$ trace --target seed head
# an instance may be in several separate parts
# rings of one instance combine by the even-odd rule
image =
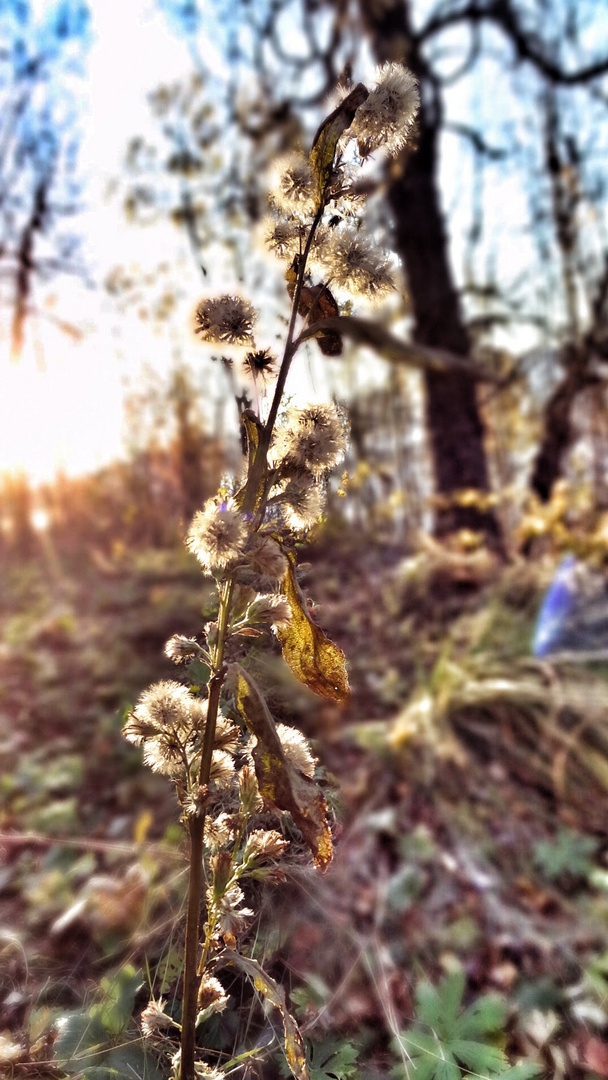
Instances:
[[[221,1012],[225,1009],[229,999],[223,987],[217,978],[204,972],[199,985],[198,994],[198,1008],[208,1016],[216,1012]]]
[[[276,433],[274,451],[274,457],[285,464],[308,470],[317,477],[332,468],[341,461],[346,448],[345,425],[342,415],[333,404],[318,404],[302,409],[295,408],[288,411],[285,423]]]
[[[256,318],[255,310],[249,302],[242,298],[230,294],[201,301],[197,309],[195,333],[200,333],[201,340],[211,343],[226,343],[240,345],[250,344],[253,340],[252,333]]]
[[[352,225],[340,232],[336,231],[329,241],[323,253],[324,264],[334,286],[342,289],[354,297],[362,297],[373,302],[382,299],[395,288],[388,257],[377,249],[369,237]]]
[[[292,614],[290,604],[286,597],[276,594],[260,594],[247,609],[247,623],[252,626],[270,626],[274,628],[287,625],[291,622]]]
[[[349,132],[357,141],[359,152],[363,158],[382,146],[389,156],[396,156],[407,143],[420,102],[417,82],[413,74],[401,64],[388,62],[377,69],[375,85],[362,105],[357,110]]]
[[[214,744],[215,749],[220,750],[224,750],[232,754],[236,753],[239,748],[240,736],[241,734],[240,729],[221,714],[219,714],[216,721]]]
[[[179,777],[184,768],[186,752],[184,744],[176,734],[168,730],[144,741],[143,756],[144,762],[154,771],[173,778]]]
[[[254,768],[250,765],[246,765],[241,768],[238,776],[239,790],[239,795],[242,812],[245,817],[249,817],[254,813],[263,810],[263,801],[261,797]]]
[[[235,935],[240,932],[247,918],[253,915],[251,909],[241,906],[244,901],[244,894],[239,885],[233,883],[219,896],[210,888],[207,893],[208,902],[213,903],[218,914],[218,927],[221,932]]]
[[[243,864],[249,864],[279,857],[289,844],[276,830],[254,830],[247,838],[243,852]]]
[[[269,217],[264,221],[263,236],[266,246],[279,258],[292,260],[294,256],[302,253],[310,226],[308,224],[290,220],[289,221]]]
[[[173,680],[164,680],[151,685],[142,693],[136,706],[134,714],[138,721],[154,726],[157,731],[170,730],[183,733],[190,732],[192,712],[195,700],[185,686]]]
[[[205,829],[204,836],[207,846],[213,851],[217,851],[228,844],[234,839],[235,823],[234,817],[226,812],[221,812],[217,818],[207,817],[205,823]]]
[[[247,353],[244,359],[243,364],[245,372],[251,375],[254,379],[259,378],[265,382],[272,378],[276,373],[276,359],[267,348]]]
[[[312,756],[307,738],[298,729],[282,724],[277,724],[277,732],[285,757],[289,763],[310,778],[314,775],[315,767],[315,760]]]
[[[194,638],[189,638],[182,635],[176,634],[166,643],[164,650],[165,656],[176,664],[195,658],[200,653],[200,647]]]
[[[309,159],[302,152],[294,151],[279,159],[276,164],[274,177],[271,183],[270,196],[271,201],[282,211],[289,214],[298,213],[305,215],[315,214],[315,186]]]
[[[292,261],[295,257],[303,254],[304,249],[310,229],[310,223],[292,219],[285,220],[268,217],[264,222],[262,235],[265,244],[271,252],[281,259]],[[308,264],[312,266],[320,260],[323,248],[331,231],[326,225],[319,225],[317,229],[310,248]]]
[[[241,556],[247,533],[247,526],[243,517],[231,500],[222,502],[212,499],[206,503],[203,510],[196,512],[185,540],[186,545],[206,570],[224,569],[234,563]]]
[[[8,1075],[12,1077],[13,1073],[12,1066],[18,1063],[28,1056],[23,1046],[19,1043],[13,1040],[8,1033],[0,1033],[0,1065],[8,1066]]]
[[[131,713],[128,719],[122,729],[123,736],[130,742],[137,746],[141,745],[145,739],[156,735],[158,730],[157,725],[138,718],[135,713]]]
[[[164,1011],[166,1002],[162,997],[157,1001],[151,1000],[141,1014],[141,1022],[142,1032],[145,1038],[151,1038],[163,1031],[173,1026],[173,1021]]]
[[[323,511],[323,499],[319,486],[301,482],[298,476],[287,484],[282,495],[281,507],[285,521],[288,527],[297,530],[306,530],[315,524]]]
[[[212,756],[209,778],[216,783],[217,787],[226,787],[230,782],[235,772],[235,767],[233,758],[228,752],[221,750],[214,750]]]
[[[257,574],[278,581],[282,579],[287,571],[288,567],[287,559],[276,542],[270,537],[256,533],[252,538],[246,553],[249,566]]]

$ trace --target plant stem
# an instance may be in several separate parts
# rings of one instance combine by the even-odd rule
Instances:
[[[204,831],[207,799],[205,795],[197,815],[188,822],[190,865],[186,922],[181,1050],[181,1080],[195,1080],[196,1021],[198,989],[210,946],[212,929],[208,926],[201,958],[198,960],[203,877]],[[261,488],[266,487],[267,455],[291,363],[299,344],[294,342],[294,335],[309,254],[316,230],[323,216],[324,206],[323,200],[313,221],[299,264],[284,352],[267,421],[261,431],[256,453],[250,466],[241,510],[252,515],[256,508]],[[225,675],[223,660],[234,581],[230,575],[220,586],[217,638],[212,654],[212,673],[209,684],[208,708],[199,775],[199,789],[205,789],[209,781],[221,689]]]
[[[195,1080],[195,1051],[197,1004],[199,980],[198,962],[203,874],[204,833],[207,800],[206,795],[198,813],[188,821],[189,843],[189,879],[186,920],[181,1048],[181,1080]],[[223,661],[227,629],[234,584],[233,578],[229,577],[221,586],[218,618],[217,637],[212,656],[212,675],[210,680],[207,716],[198,781],[200,789],[205,789],[209,781],[221,689],[225,675]]]
[[[198,986],[197,963],[199,934],[200,903],[202,894],[204,817],[196,816],[188,824],[190,846],[189,853],[189,881],[186,922],[181,1047],[181,1080],[194,1080],[195,1042]]]
[[[267,421],[260,433],[260,438],[248,478],[242,509],[245,512],[251,513],[255,510],[261,485],[264,480],[267,467],[267,455],[291,363],[299,343],[294,344],[294,336],[301,295],[305,277],[307,260],[316,230],[321,221],[325,207],[324,201],[317,211],[307,238],[303,253],[300,259],[292,303],[290,319],[281,364]]]

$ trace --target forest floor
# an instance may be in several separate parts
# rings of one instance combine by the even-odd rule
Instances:
[[[608,753],[603,730],[608,694],[605,670],[541,663],[529,655],[533,626],[554,562],[496,567],[482,551],[458,558],[433,547],[407,559],[392,545],[372,545],[325,535],[307,552],[302,587],[315,600],[315,619],[347,655],[353,696],[345,709],[318,700],[296,683],[276,650],[255,660],[276,717],[301,727],[312,739],[337,813],[335,861],[324,879],[304,869],[275,894],[265,894],[258,939],[271,969],[287,987],[318,1058],[336,1060],[317,1076],[349,1076],[348,1055],[339,1068],[340,1047],[357,1045],[362,1078],[386,1076],[395,1062],[394,1038],[416,1018],[416,985],[462,967],[466,1002],[497,992],[509,1007],[505,1046],[511,1059],[537,1060],[549,1077],[608,1077]],[[148,551],[128,557],[45,557],[6,566],[0,587],[0,1041],[15,1076],[65,1076],[48,1066],[60,1017],[95,1008],[101,991],[118,1007],[111,988],[126,970],[146,1000],[146,981],[163,966],[165,986],[178,971],[176,915],[181,909],[185,878],[181,830],[169,784],[141,766],[140,753],[119,736],[125,712],[149,682],[177,674],[161,650],[172,633],[197,634],[208,589],[193,560],[180,551]],[[102,1078],[103,1068],[79,1074]]]

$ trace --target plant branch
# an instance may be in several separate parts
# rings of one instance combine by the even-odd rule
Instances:
[[[290,319],[282,360],[268,417],[260,433],[260,439],[248,478],[242,508],[244,513],[254,513],[260,489],[265,477],[268,451],[292,360],[302,339],[302,335],[294,341],[295,328],[306,270],[306,265],[316,230],[322,218],[325,206],[323,199],[311,227],[299,265],[292,303]]]
[[[234,584],[233,578],[229,577],[222,585],[219,604],[217,639],[213,652],[212,676],[210,680],[207,715],[198,781],[199,788],[206,793],[197,813],[188,823],[190,850],[189,879],[186,920],[181,1053],[181,1080],[195,1080],[195,1044],[198,988],[200,979],[198,958],[203,876],[204,835],[207,799],[206,789],[209,782],[221,690],[225,676],[223,658]]]

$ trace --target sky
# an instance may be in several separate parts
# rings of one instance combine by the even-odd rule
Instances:
[[[143,365],[154,365],[161,371],[168,369],[173,345],[157,337],[133,312],[120,315],[102,287],[90,289],[68,279],[54,282],[49,294],[50,313],[70,320],[85,330],[82,340],[76,343],[42,318],[32,322],[23,355],[18,362],[3,359],[2,393],[0,397],[0,471],[26,470],[35,482],[51,479],[59,469],[73,475],[93,470],[119,454],[124,444],[124,393],[141,385]],[[153,0],[91,0],[92,40],[81,90],[83,98],[80,168],[86,182],[83,197],[85,208],[75,224],[84,237],[84,257],[98,285],[114,265],[145,267],[159,262],[159,248],[164,258],[179,260],[180,252],[176,230],[168,229],[161,235],[126,225],[119,197],[107,194],[120,173],[129,138],[150,126],[146,95],[163,81],[179,78],[191,65],[186,45],[167,29],[167,24]],[[224,65],[210,41],[205,43],[205,57],[210,69],[220,76]],[[186,321],[183,328],[183,348],[187,357],[195,344]],[[192,273],[193,298],[200,287],[192,268],[184,264],[184,274]],[[38,0],[39,10],[44,10],[46,0]]]

